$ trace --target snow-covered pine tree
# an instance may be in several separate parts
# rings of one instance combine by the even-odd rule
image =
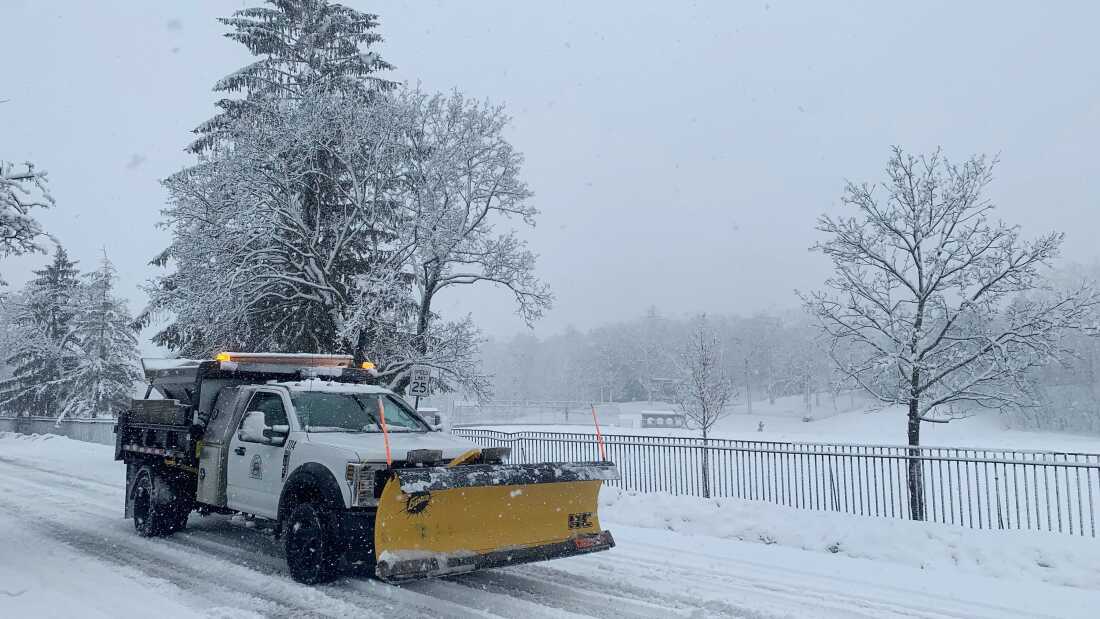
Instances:
[[[160,266],[175,263],[176,272],[160,278],[150,292],[151,304],[138,318],[145,325],[158,315],[175,317],[153,340],[187,354],[208,354],[218,348],[357,353],[365,347],[360,337],[342,338],[339,331],[347,306],[359,297],[360,284],[394,280],[371,273],[394,266],[398,205],[385,197],[383,184],[396,175],[382,171],[391,156],[383,122],[375,94],[393,85],[372,74],[390,67],[368,48],[382,39],[375,31],[377,17],[322,0],[275,0],[270,7],[245,9],[222,21],[234,29],[227,36],[244,44],[260,59],[216,83],[215,91],[244,93],[244,99],[219,101],[220,114],[195,130],[201,136],[191,147],[201,162],[166,180],[173,204],[164,212],[175,237],[171,246],[153,261]],[[410,285],[410,272],[400,280]]]
[[[244,44],[258,60],[221,79],[213,86],[216,92],[245,94],[241,99],[223,99],[217,102],[220,112],[193,131],[200,136],[188,149],[196,153],[208,151],[224,140],[232,141],[234,126],[231,121],[272,102],[301,99],[308,92],[339,93],[366,100],[379,91],[391,89],[395,84],[373,74],[393,68],[369,47],[383,40],[377,32],[378,16],[321,0],[267,0],[268,7],[252,7],[235,12],[232,17],[218,19],[233,30],[224,36]]]
[[[85,274],[74,303],[75,312],[71,324],[72,339],[79,352],[78,363],[65,378],[67,396],[59,417],[112,417],[129,403],[135,383],[142,379],[135,364],[138,354],[137,336],[132,324],[132,318],[124,301],[113,294],[117,277],[116,270],[105,254],[98,269]]]
[[[11,351],[18,339],[14,313],[24,305],[24,290],[13,293],[0,295],[0,351]],[[7,363],[6,352],[0,358],[0,385],[5,380],[11,377],[12,373],[11,367]],[[0,402],[5,398],[0,394]],[[0,411],[4,411],[1,406]]]
[[[46,173],[36,169],[32,162],[19,166],[0,159],[0,258],[15,255],[45,251],[38,241],[45,233],[40,224],[30,213],[36,208],[47,208],[53,204],[53,200],[48,191],[46,183]],[[4,280],[0,277],[0,286],[4,285]]]
[[[77,293],[79,272],[74,261],[70,260],[64,248],[58,245],[51,262],[45,269],[35,271],[36,277],[27,284],[24,303],[14,311],[14,340],[5,362],[14,369],[12,377],[0,383],[0,402],[6,409],[27,415],[48,415],[57,412],[65,399],[64,380],[78,362],[71,329],[74,312],[74,297]]]
[[[400,268],[408,252],[395,237],[395,205],[386,197],[401,158],[390,107],[349,105],[341,96],[313,92],[300,101],[285,104],[256,118],[238,118],[231,123],[252,125],[239,129],[233,149],[166,180],[172,202],[164,213],[174,238],[168,251],[177,269],[150,290],[150,307],[141,318],[146,321],[154,314],[170,315],[174,320],[153,340],[189,355],[206,355],[220,348],[308,352],[359,352],[358,332],[340,336],[349,314],[362,307],[362,292],[372,291],[372,308],[379,299],[408,299],[409,274]],[[318,190],[316,182],[317,152],[330,160],[327,187]],[[378,287],[405,286],[406,293],[379,293]]]

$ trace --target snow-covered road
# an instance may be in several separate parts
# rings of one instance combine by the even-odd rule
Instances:
[[[319,588],[300,585],[288,577],[278,544],[266,534],[224,517],[192,517],[187,531],[166,539],[140,539],[121,515],[122,467],[111,461],[111,448],[64,439],[36,440],[0,435],[0,616],[128,617],[133,616],[258,616],[557,617],[938,617],[1093,617],[1100,606],[1100,591],[957,573],[946,570],[928,571],[889,563],[607,523],[620,545],[608,553],[393,587],[353,575]]]

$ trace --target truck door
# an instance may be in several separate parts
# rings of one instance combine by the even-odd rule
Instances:
[[[227,506],[231,509],[275,519],[282,485],[282,464],[284,447],[281,440],[277,445],[241,440],[239,428],[233,434],[228,455],[227,488]],[[282,393],[275,390],[261,390],[253,394],[247,405],[241,424],[249,411],[260,411],[264,413],[267,427],[278,425],[287,426],[289,421]]]

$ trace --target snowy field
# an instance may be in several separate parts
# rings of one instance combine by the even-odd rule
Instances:
[[[730,500],[710,501],[661,495],[638,496],[611,490],[601,496],[605,525],[615,533],[619,547],[607,553],[394,587],[353,575],[322,587],[305,587],[288,578],[278,545],[266,535],[225,517],[192,517],[188,530],[169,539],[141,539],[121,516],[123,471],[109,447],[61,438],[0,434],[0,617],[274,616],[553,617],[748,617],[1093,617],[1100,602],[1100,541],[1040,534],[967,531],[951,527],[800,512],[764,504]]]
[[[828,406],[814,408],[811,421],[803,421],[804,412],[801,397],[787,397],[770,404],[766,401],[754,402],[752,415],[747,414],[743,404],[732,407],[731,412],[717,423],[711,434],[712,438],[723,438],[761,441],[830,442],[861,444],[906,445],[904,411],[897,407],[875,410],[859,409],[834,413]],[[926,423],[922,425],[922,444],[929,446],[1006,448],[1100,453],[1100,436],[1007,429],[1004,418],[995,412],[983,412],[973,416],[941,424]],[[613,434],[700,436],[697,431],[659,428],[634,428],[620,425],[619,415],[649,410],[678,410],[675,404],[655,402],[597,405],[604,433]],[[475,425],[502,431],[539,430],[563,432],[592,432],[591,415],[574,411],[570,416],[574,423],[538,423],[522,424],[504,423],[506,416]],[[840,405],[846,407],[848,398],[842,397]]]

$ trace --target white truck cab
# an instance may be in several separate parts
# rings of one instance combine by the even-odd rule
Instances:
[[[387,468],[387,441],[390,461],[406,459],[408,453],[426,450],[439,452],[443,460],[452,460],[478,446],[468,441],[433,431],[401,397],[382,387],[336,383],[319,378],[245,386],[218,397],[233,398],[232,411],[215,406],[200,457],[198,497],[218,500],[221,487],[225,488],[225,506],[231,510],[271,519],[277,518],[280,498],[289,474],[309,462],[326,468],[336,479],[346,481],[340,486],[345,507],[365,507],[373,498],[357,496],[347,473],[350,464],[361,471]],[[219,416],[226,415],[233,432],[219,431]],[[219,444],[218,437],[229,439],[226,445]]]

